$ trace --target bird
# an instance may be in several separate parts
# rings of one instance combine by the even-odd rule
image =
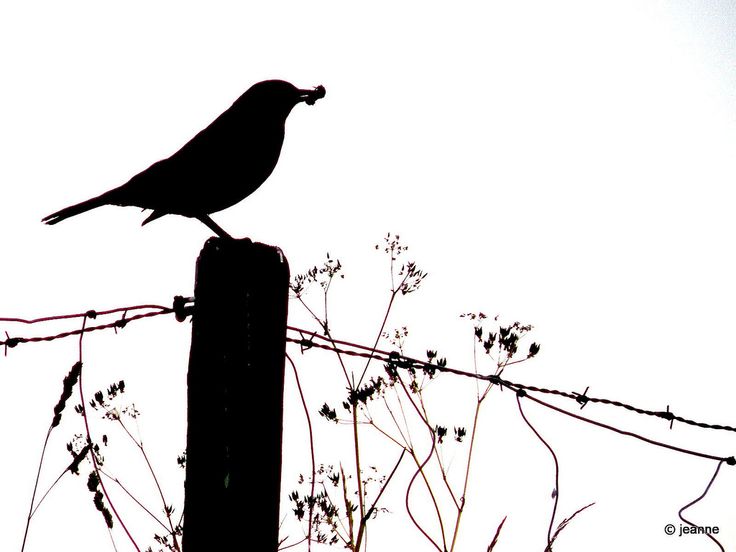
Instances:
[[[275,168],[283,145],[286,120],[292,109],[300,102],[312,105],[327,94],[323,85],[307,90],[282,80],[266,80],[253,85],[208,126],[172,155],[153,164],[120,186],[95,197],[60,210],[43,218],[42,222],[52,225],[71,217],[104,205],[133,206],[154,211],[141,223],[144,225],[165,215],[174,214],[198,219],[221,237],[232,238],[209,215],[235,205],[250,195],[264,183]]]

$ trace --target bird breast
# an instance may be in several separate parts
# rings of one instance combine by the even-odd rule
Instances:
[[[279,158],[284,138],[284,131],[282,127],[264,129],[260,132],[246,131],[235,139],[223,141],[211,145],[211,149],[205,157],[210,161],[205,165],[191,166],[184,170],[187,175],[186,184],[189,191],[186,203],[192,211],[212,213],[225,209],[239,202],[257,190],[273,172]]]

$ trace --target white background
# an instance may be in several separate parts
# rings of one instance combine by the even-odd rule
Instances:
[[[347,274],[333,297],[335,335],[368,344],[380,324],[388,280],[384,258],[372,249],[388,231],[398,233],[429,277],[424,288],[401,303],[388,325],[410,327],[409,354],[436,347],[457,367],[472,368],[471,329],[457,314],[477,310],[534,325],[533,339],[543,345],[538,358],[503,374],[514,380],[609,397],[714,423],[736,424],[733,407],[734,323],[733,203],[736,72],[736,9],[727,1],[621,1],[613,2],[272,2],[260,9],[233,2],[129,2],[115,6],[89,2],[23,2],[0,6],[0,223],[3,238],[0,315],[31,317],[151,302],[169,304],[173,295],[192,293],[195,259],[210,231],[196,221],[171,216],[140,228],[144,215],[132,208],[105,207],[50,228],[39,223],[49,213],[112,188],[180,147],[256,81],[279,77],[304,88],[324,84],[328,95],[314,106],[298,105],[290,117],[281,162],[267,183],[245,202],[213,217],[229,232],[282,247],[295,274],[320,261],[327,251],[342,260]],[[667,451],[583,425],[529,404],[526,411],[561,459],[559,520],[590,501],[597,502],[563,532],[554,550],[716,550],[705,538],[664,536],[665,523],[679,524],[677,510],[703,492],[716,463]],[[190,326],[162,318],[133,324],[118,334],[85,337],[85,389],[89,393],[123,377],[140,411],[139,429],[168,497],[180,509],[182,472],[174,461],[185,445],[185,382]],[[543,550],[552,501],[553,470],[550,456],[519,418],[512,393],[492,395],[486,411],[460,550],[484,550],[502,516],[509,515],[497,550]],[[74,339],[50,344],[19,346],[0,359],[0,550],[19,550],[38,457],[64,375],[77,358]],[[34,518],[26,551],[113,549],[82,479],[66,476]],[[694,429],[590,405],[582,413],[672,443],[722,456],[736,454],[734,434]],[[685,515],[704,525],[719,525],[725,549],[736,550],[735,468],[724,465],[709,498]],[[406,519],[401,491],[385,495],[391,512],[371,533],[370,549],[431,549]],[[303,415],[291,379],[287,380],[284,491],[290,490],[298,472],[307,470]],[[117,433],[106,463],[155,508],[155,493],[139,453]],[[331,357],[317,352],[298,361],[313,412],[326,400],[325,380],[343,386]],[[70,460],[63,444],[82,426],[70,410],[52,437],[40,488],[48,487]],[[474,388],[447,383],[438,398],[453,408],[446,425],[465,423]],[[127,517],[145,548],[155,528],[132,508]],[[389,447],[372,449],[376,466],[387,472],[397,457]],[[2,325],[12,335],[51,333],[57,328]],[[324,442],[318,452],[326,463],[338,460]],[[116,529],[118,551],[132,548]],[[113,432],[109,425],[95,420],[95,433]],[[293,304],[294,323],[307,323]]]

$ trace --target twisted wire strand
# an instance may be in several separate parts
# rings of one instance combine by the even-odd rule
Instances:
[[[442,372],[486,381],[517,392],[523,391],[556,396],[575,401],[583,407],[588,403],[603,404],[625,409],[638,414],[665,419],[671,423],[675,421],[700,428],[736,432],[736,427],[730,425],[706,423],[680,416],[669,410],[660,411],[641,408],[622,401],[587,395],[587,390],[583,393],[571,392],[525,384],[504,379],[497,375],[484,375],[417,359],[392,351],[387,351],[348,341],[325,337],[315,332],[288,325],[286,330],[293,335],[286,335],[286,341],[300,345],[302,352],[312,348],[318,348],[350,356],[379,360],[406,369],[420,369]],[[80,313],[49,316],[32,319],[0,317],[0,322],[32,324],[77,318],[94,319],[98,317],[123,312],[122,318],[105,324],[91,325],[50,335],[26,337],[18,336],[12,337],[6,333],[6,339],[0,341],[7,355],[8,349],[24,343],[46,342],[96,331],[123,328],[130,322],[167,314],[175,314],[177,320],[182,321],[193,312],[193,307],[186,305],[194,299],[176,296],[172,308],[154,304],[144,304],[98,311],[90,310]],[[528,395],[529,398],[549,408],[618,432],[634,436],[642,440],[683,452],[687,450],[657,442],[630,432],[626,432],[566,411]],[[700,453],[694,455],[712,459],[722,460],[730,465],[736,464],[734,457],[721,457]],[[129,311],[144,310],[150,311],[128,316]]]
[[[93,310],[77,313],[48,316],[32,319],[13,317],[0,317],[0,322],[25,324],[30,325],[48,322],[81,318],[94,320],[98,317],[122,312],[122,318],[108,323],[88,326],[84,324],[79,328],[50,335],[27,337],[18,336],[12,337],[5,331],[6,339],[0,341],[0,346],[4,347],[6,357],[9,349],[23,343],[29,343],[46,342],[100,330],[124,328],[128,323],[142,319],[171,313],[175,314],[177,320],[181,322],[193,312],[193,307],[187,304],[193,302],[192,297],[175,296],[172,308],[156,304],[145,304],[114,308],[100,311]],[[152,312],[139,313],[128,316],[131,311],[147,310]]]
[[[538,398],[528,394],[528,392],[558,396],[575,401],[583,406],[589,402],[609,405],[626,409],[641,415],[653,416],[702,428],[718,430],[736,431],[734,427],[721,424],[710,424],[689,419],[676,415],[670,411],[657,411],[640,408],[620,401],[603,398],[592,397],[582,394],[523,384],[504,379],[495,375],[484,375],[426,362],[395,352],[389,352],[346,341],[327,338],[318,334],[290,326],[289,330],[299,334],[299,338],[287,336],[287,342],[298,344],[303,352],[312,348],[317,348],[356,357],[371,358],[403,368],[427,369],[486,381],[514,391],[518,395],[526,397],[549,409],[554,410],[572,417],[648,443],[675,451],[713,460],[722,461],[730,465],[736,465],[736,458],[717,456],[667,444],[584,417],[543,401]],[[326,342],[315,341],[315,338]]]

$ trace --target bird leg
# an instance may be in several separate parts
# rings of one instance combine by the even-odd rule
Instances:
[[[208,215],[201,215],[195,217],[212,230],[220,237],[224,238],[233,239],[231,235],[229,234],[212,220]]]

